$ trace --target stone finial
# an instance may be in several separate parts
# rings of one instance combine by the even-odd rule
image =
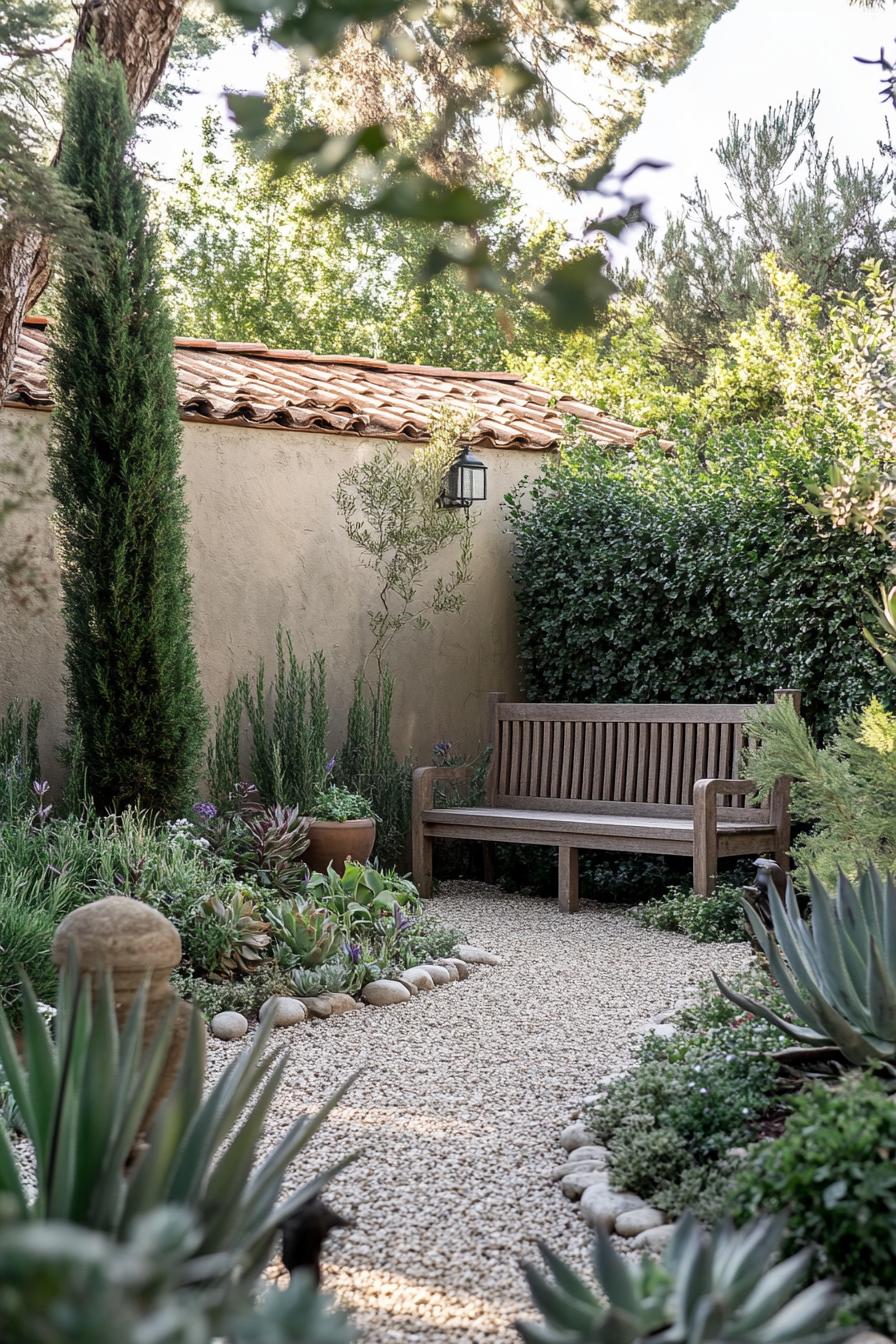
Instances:
[[[141,1126],[143,1131],[172,1086],[182,1060],[194,1007],[178,999],[170,982],[170,973],[181,960],[181,937],[172,923],[163,914],[136,898],[112,895],[78,908],[67,915],[58,926],[52,945],[52,957],[58,968],[66,964],[73,948],[80,969],[93,978],[93,994],[97,995],[102,974],[110,974],[119,1028],[124,1024],[141,985],[148,981],[144,1035],[144,1047],[150,1042],[172,1003],[178,1003],[167,1060]]]

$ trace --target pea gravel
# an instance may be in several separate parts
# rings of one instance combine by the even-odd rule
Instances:
[[[557,1137],[600,1076],[626,1065],[643,1020],[689,997],[714,968],[729,975],[747,961],[746,945],[695,945],[683,937],[642,928],[618,908],[587,904],[574,916],[562,916],[552,901],[504,894],[477,882],[445,883],[428,908],[475,943],[502,957],[501,967],[475,969],[468,980],[420,994],[405,1006],[365,1007],[330,1020],[283,1030],[292,1045],[290,1062],[266,1141],[273,1142],[301,1111],[317,1107],[346,1075],[361,1067],[363,1074],[297,1164],[296,1178],[305,1178],[351,1150],[363,1150],[358,1160],[332,1183],[328,1200],[357,1224],[332,1236],[325,1260],[325,1284],[355,1316],[363,1344],[420,1341],[436,1344],[518,1341],[512,1321],[531,1311],[517,1261],[536,1254],[535,1238],[543,1238],[581,1268],[586,1264],[590,1233],[548,1173],[561,1156]],[[241,1049],[241,1043],[209,1040],[209,1072],[213,1076]]]

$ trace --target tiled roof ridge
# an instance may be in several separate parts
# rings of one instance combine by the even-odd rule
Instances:
[[[255,342],[228,342],[178,337],[173,353],[181,418],[213,424],[419,442],[429,438],[433,413],[442,405],[451,405],[473,420],[467,441],[476,446],[551,453],[562,445],[569,417],[576,418],[584,435],[611,448],[630,448],[652,431],[634,427],[572,397],[528,383],[519,375],[506,372],[477,372],[398,364],[356,356],[324,356],[301,351],[279,351]],[[32,316],[24,322],[4,405],[46,411],[52,410],[52,392],[48,380],[48,317]]]
[[[400,363],[360,355],[320,354],[307,350],[272,348],[261,342],[218,341],[211,338],[174,336],[174,348],[232,354],[245,354],[257,358],[275,359],[279,362],[295,362],[340,365],[438,377],[525,383],[522,375],[506,370],[459,370],[447,367]],[[23,325],[44,329],[52,325],[52,319],[45,315],[32,314],[24,318]]]

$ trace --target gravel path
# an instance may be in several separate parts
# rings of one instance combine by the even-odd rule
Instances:
[[[364,1067],[358,1082],[304,1155],[300,1175],[309,1175],[349,1150],[363,1148],[363,1156],[333,1183],[329,1200],[358,1224],[333,1236],[328,1249],[325,1284],[354,1312],[364,1344],[421,1341],[431,1344],[499,1344],[519,1339],[511,1323],[530,1309],[517,1260],[533,1255],[538,1236],[584,1265],[589,1232],[547,1174],[558,1157],[557,1135],[599,1076],[626,1064],[640,1021],[688,996],[713,967],[729,975],[748,958],[744,945],[696,945],[680,936],[643,930],[618,909],[587,904],[575,916],[561,916],[553,902],[506,895],[477,883],[446,883],[429,908],[473,941],[503,957],[502,967],[478,970],[466,981],[421,994],[407,1005],[359,1010],[328,1022],[292,1029],[293,1051],[276,1119],[286,1126],[298,1112],[317,1105],[353,1069]],[[209,1063],[213,1074],[239,1049],[238,1043],[210,1042]]]

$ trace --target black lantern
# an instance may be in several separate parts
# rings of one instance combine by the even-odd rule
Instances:
[[[438,503],[442,508],[463,508],[467,510],[475,503],[480,503],[486,500],[486,481],[487,469],[484,463],[474,455],[468,445],[463,445],[457,456],[447,471]]]

